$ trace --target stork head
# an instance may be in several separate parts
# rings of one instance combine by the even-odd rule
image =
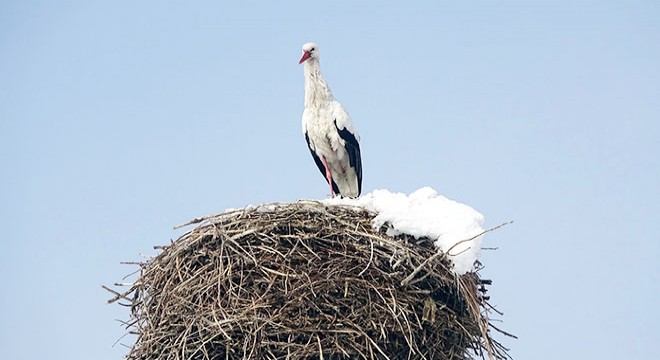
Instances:
[[[313,43],[307,43],[303,45],[302,50],[303,54],[299,62],[299,64],[301,64],[309,59],[313,59],[318,60],[319,56],[319,52],[318,45],[317,45]]]

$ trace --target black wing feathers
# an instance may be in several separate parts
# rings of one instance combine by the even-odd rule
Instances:
[[[345,142],[345,148],[349,156],[349,160],[350,166],[355,168],[358,184],[358,197],[361,193],[362,173],[361,155],[359,143],[353,133],[352,133],[345,128],[339,129],[337,125],[335,119],[335,126],[340,136]]]

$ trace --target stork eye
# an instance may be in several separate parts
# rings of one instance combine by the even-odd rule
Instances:
[[[310,51],[314,51],[315,49],[313,46],[310,50]]]

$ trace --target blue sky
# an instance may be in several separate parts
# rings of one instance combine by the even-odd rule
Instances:
[[[519,340],[500,338],[517,359],[603,359],[650,358],[660,352],[658,325],[660,204],[660,4],[656,1],[527,1],[429,2],[412,6],[388,1],[279,2],[155,1],[10,1],[0,3],[0,221],[2,235],[0,317],[0,346],[6,359],[120,359],[128,350],[115,342],[125,331],[114,319],[127,319],[128,310],[104,304],[110,296],[99,286],[119,281],[134,269],[118,262],[139,260],[181,233],[171,227],[197,217],[251,204],[327,197],[327,188],[307,150],[300,128],[303,98],[302,67],[298,65],[301,44],[312,40],[320,45],[322,69],[334,93],[351,114],[361,134],[365,192],[381,188],[408,193],[426,185],[485,214],[487,227],[512,219],[515,223],[486,236],[483,244],[500,249],[483,253],[484,277],[493,279],[492,302],[505,313],[501,327],[519,336]]]

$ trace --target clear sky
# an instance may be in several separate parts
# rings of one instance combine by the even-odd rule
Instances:
[[[408,193],[426,185],[485,214],[487,227],[512,219],[515,223],[487,235],[483,245],[500,249],[483,253],[484,277],[493,279],[492,302],[505,313],[500,327],[519,336],[519,341],[500,337],[516,359],[649,359],[660,352],[658,300],[660,265],[660,1],[430,1],[420,4],[384,1],[267,2],[177,1],[4,1],[0,3],[0,226],[2,230],[0,318],[0,346],[6,359],[120,359],[128,350],[115,342],[125,333],[116,319],[127,319],[128,309],[104,303],[111,296],[100,287],[120,280],[135,269],[119,262],[138,260],[182,233],[171,228],[192,218],[256,203],[327,197],[327,188],[307,149],[300,128],[303,99],[303,69],[298,63],[303,42],[319,43],[322,69],[335,95],[349,111],[361,134],[365,192],[381,188]]]

